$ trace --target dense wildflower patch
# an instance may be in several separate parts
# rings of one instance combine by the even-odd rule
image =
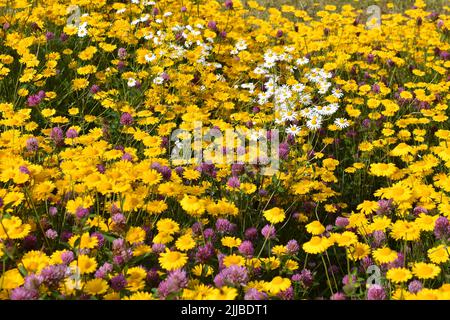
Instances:
[[[449,6],[438,12],[427,11],[425,1],[417,0],[413,8],[395,13],[393,4],[383,9],[380,26],[368,21],[364,10],[350,5],[328,5],[313,12],[294,7],[267,8],[254,1],[160,1],[2,0],[0,4],[0,260],[0,298],[8,299],[449,299],[450,179],[450,156],[449,93],[450,81]]]

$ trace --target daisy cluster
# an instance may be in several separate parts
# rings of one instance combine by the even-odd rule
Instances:
[[[450,187],[450,81],[449,6],[418,0],[408,7],[402,2],[380,1],[382,22],[368,28],[364,8],[352,1],[339,0],[339,5],[318,5],[266,7],[257,1],[225,0],[92,1],[84,0],[0,1],[0,299],[336,299],[449,299]],[[174,161],[173,148],[182,149],[186,140],[201,157]],[[277,169],[267,170],[255,158],[277,157]],[[275,153],[262,153],[248,141],[266,142]],[[231,142],[211,137],[217,132],[232,131]],[[209,160],[217,156],[228,156],[234,161],[219,163]],[[188,138],[198,134],[211,138],[192,142]]]

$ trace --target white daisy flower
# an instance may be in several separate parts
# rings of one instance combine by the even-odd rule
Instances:
[[[276,65],[275,61],[267,61],[269,62],[265,62],[263,65],[264,68],[268,69],[272,68]]]
[[[87,34],[88,33],[86,27],[81,27],[81,25],[78,29],[77,35],[79,36],[77,37],[85,37]]]
[[[299,65],[304,65],[308,63],[309,63],[309,59],[305,57],[298,59],[295,61],[296,65],[301,66]]]
[[[160,76],[158,76],[153,79],[153,83],[159,85],[163,83],[164,81],[164,79]]]
[[[309,129],[312,130],[317,130],[321,128],[322,123],[322,119],[319,115],[315,115],[309,120],[308,120],[306,124]]]
[[[140,18],[141,23],[142,22],[143,22],[147,21],[150,17],[150,15],[148,14],[145,15]]]
[[[350,124],[348,120],[344,118],[337,118],[334,120],[334,124],[340,128],[341,129],[347,128]]]
[[[297,119],[297,115],[299,115],[294,111],[286,111],[281,114],[283,120],[286,121],[293,121]]]
[[[331,115],[335,113],[338,110],[339,106],[338,104],[334,103],[324,106],[316,106],[315,109],[318,114],[326,116],[327,115]]]
[[[145,41],[146,40],[149,40],[153,38],[154,36],[155,35],[151,32],[148,33],[148,34],[144,36]]]
[[[289,53],[293,52],[295,49],[295,47],[293,46],[286,46],[282,49],[285,49],[283,50]]]
[[[304,91],[305,87],[306,86],[300,83],[296,84],[292,86],[292,91],[299,93]]]
[[[251,130],[250,133],[249,140],[252,141],[256,141],[260,138],[264,136],[263,131],[264,130]]]
[[[127,82],[128,87],[134,87],[136,84],[137,83],[135,79],[133,78],[129,78]]]
[[[147,62],[151,62],[155,60],[157,58],[155,54],[146,54],[144,57]]]
[[[245,41],[246,40],[240,40],[236,43],[235,47],[238,51],[242,51],[247,49],[247,45]]]
[[[311,119],[313,116],[317,114],[312,108],[305,108],[300,111],[300,115],[305,118]]]
[[[289,126],[286,130],[286,133],[291,135],[296,136],[300,131],[301,130],[299,126],[293,125]]]
[[[283,119],[276,117],[274,122],[276,123],[274,124],[280,125],[284,124],[284,123]]]
[[[307,94],[301,94],[298,99],[301,104],[306,105],[310,105],[312,101],[312,99],[311,95]]]
[[[268,71],[261,67],[257,67],[252,71],[256,74],[262,75],[263,74],[267,74],[268,72]]]
[[[276,61],[278,57],[277,58],[277,54],[270,50],[268,51],[264,54],[264,59],[266,63],[272,63]]]

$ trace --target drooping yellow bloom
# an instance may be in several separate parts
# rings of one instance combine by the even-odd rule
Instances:
[[[31,227],[29,224],[22,224],[22,220],[15,216],[8,218],[2,218],[0,225],[0,239],[6,240],[7,239],[19,239],[23,238],[29,234]]]
[[[264,216],[270,223],[275,224],[282,222],[285,218],[285,214],[283,209],[275,207],[276,208],[274,208],[264,211]]]
[[[325,230],[325,227],[319,222],[321,221],[314,221],[306,225],[306,230],[310,233],[314,235],[318,235],[322,234]]]
[[[310,241],[304,243],[303,246],[303,250],[307,253],[312,254],[316,254],[325,252],[332,244],[330,240],[325,237],[313,236]]]
[[[274,295],[280,292],[288,289],[291,285],[291,281],[287,278],[283,278],[279,276],[275,276],[270,282],[266,283],[265,288],[268,292]]]

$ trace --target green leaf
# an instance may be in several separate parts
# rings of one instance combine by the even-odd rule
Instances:
[[[19,265],[18,268],[18,269],[22,276],[24,276],[24,277],[28,275],[28,273],[24,266],[23,265]]]

